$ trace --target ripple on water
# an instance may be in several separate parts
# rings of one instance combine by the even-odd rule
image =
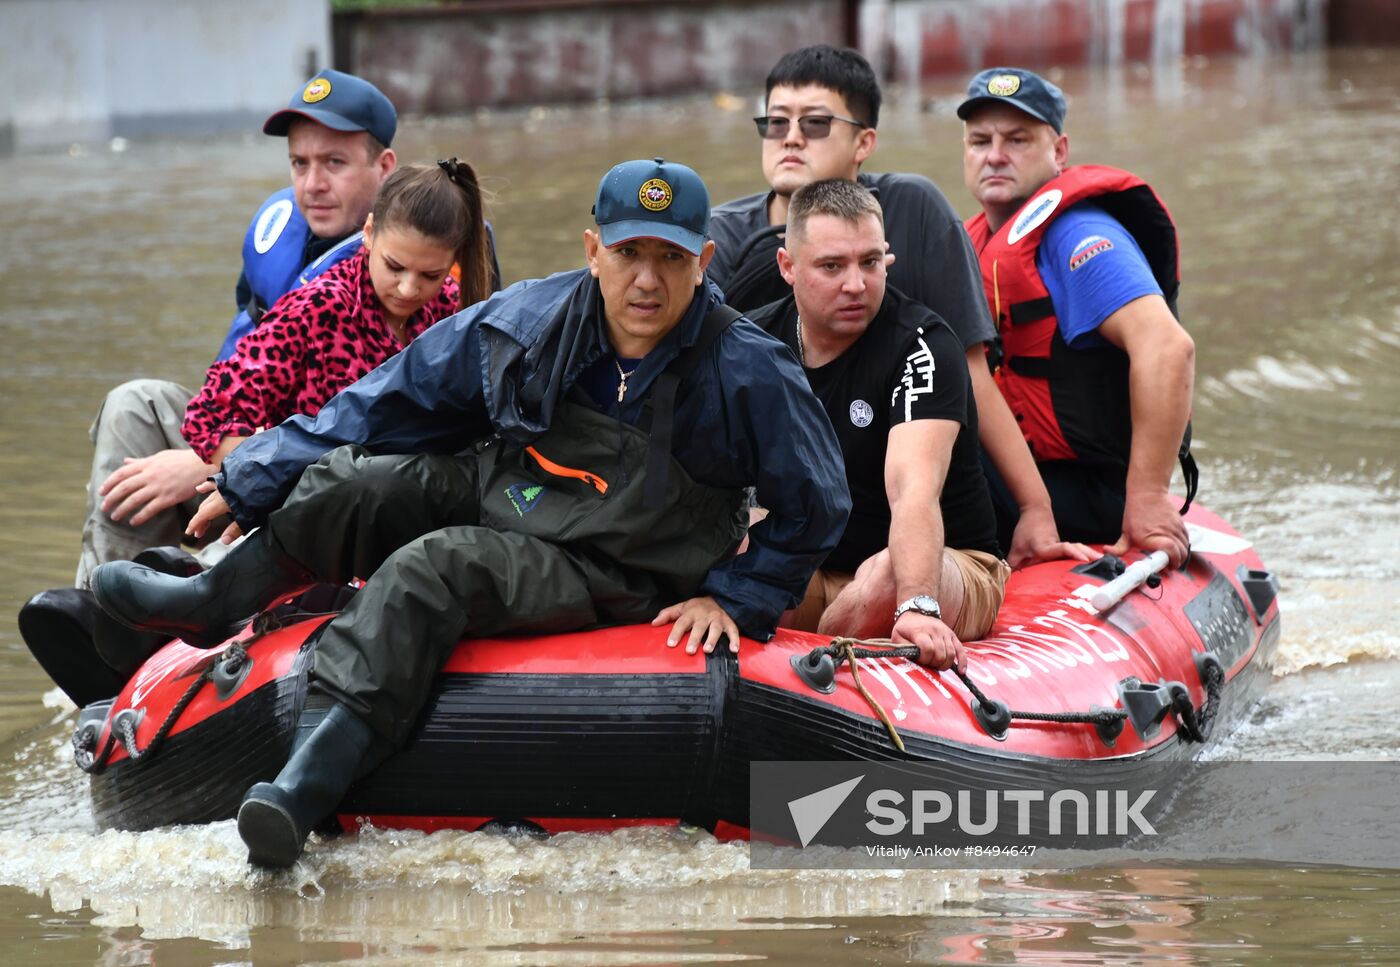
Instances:
[[[1283,637],[1277,654],[1275,674],[1287,675],[1309,667],[1341,664],[1353,659],[1375,661],[1400,659],[1400,623],[1396,623],[1393,604],[1400,596],[1400,498],[1392,471],[1319,474],[1323,479],[1308,482],[1280,481],[1274,473],[1254,474],[1242,465],[1220,466],[1209,504],[1253,539],[1266,566],[1279,577]]]
[[[438,913],[459,932],[462,917],[492,924],[520,905],[547,910],[550,937],[569,929],[597,931],[608,910],[618,906],[616,925],[635,927],[640,910],[665,895],[665,917],[694,925],[716,916],[738,922],[760,910],[764,917],[799,917],[812,910],[851,915],[926,915],[980,896],[979,874],[963,872],[872,870],[751,871],[747,844],[720,842],[704,832],[656,828],[625,829],[611,834],[563,834],[544,841],[478,833],[364,829],[356,836],[312,838],[307,852],[291,871],[272,873],[250,869],[233,821],[139,832],[94,829],[84,778],[74,767],[68,742],[74,719],[63,714],[19,745],[13,783],[0,803],[6,822],[0,833],[0,884],[48,896],[56,912],[91,907],[104,927],[139,925],[147,936],[194,936],[239,946],[249,925],[282,921],[293,908],[316,920],[319,909],[329,924],[363,924],[365,916],[344,917],[343,903],[387,901],[391,920],[411,909],[431,923]],[[599,893],[615,897],[616,904],[600,903]]]
[[[770,924],[830,927],[845,916],[883,917],[903,958],[1094,963],[1236,962],[1289,949],[1289,960],[1397,962],[1391,882],[1284,870],[1272,880],[1232,872],[1169,873],[1170,883],[1108,872],[1025,878],[1025,904],[985,896],[972,875],[747,871],[744,847],[652,829],[534,844],[455,833],[377,833],[316,845],[298,869],[279,877],[248,872],[232,825],[98,835],[65,742],[72,725],[36,701],[44,686],[10,628],[0,628],[0,724],[12,766],[0,778],[0,883],[48,895],[56,911],[91,905],[111,963],[182,962],[169,948],[143,951],[138,944],[162,937],[204,937],[237,951],[280,930],[292,963],[308,941],[344,942],[304,958],[379,963],[459,962],[462,950],[520,964],[564,959],[559,942],[585,935],[598,963],[736,957],[732,936]],[[1206,502],[1250,537],[1281,580],[1284,633],[1275,684],[1227,752],[1240,757],[1395,757],[1400,661],[1391,603],[1400,597],[1399,541],[1400,255],[1391,206],[1355,202],[1400,195],[1394,147],[1400,129],[1394,52],[1351,51],[1205,62],[1186,67],[1184,100],[1150,101],[1137,71],[1070,73],[1078,159],[1112,162],[1143,174],[1167,199],[1183,235],[1183,320],[1197,340],[1197,429]],[[137,145],[118,157],[5,159],[0,202],[11,230],[3,252],[16,292],[0,315],[8,352],[0,363],[0,541],[0,593],[10,605],[70,577],[89,449],[84,432],[107,387],[135,374],[196,379],[222,331],[237,252],[210,224],[244,225],[249,205],[286,177],[263,138],[234,143]],[[504,117],[496,125],[461,119],[403,124],[403,156],[444,157],[466,145],[499,192],[493,211],[509,280],[574,266],[587,208],[557,202],[592,196],[591,160],[650,155],[658,144],[699,163],[716,199],[759,190],[751,127],[690,103]],[[875,169],[930,173],[960,209],[956,119],[899,110],[895,96]],[[995,902],[992,915],[945,942],[925,924]],[[638,954],[650,933],[680,926],[664,953]],[[123,238],[93,260],[90,238]],[[1361,885],[1391,893],[1358,902]],[[722,943],[703,948],[706,932],[728,932]],[[869,961],[889,951],[852,945]]]

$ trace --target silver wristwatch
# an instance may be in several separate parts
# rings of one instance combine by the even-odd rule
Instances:
[[[897,621],[905,612],[913,611],[929,616],[941,619],[941,609],[937,600],[929,595],[917,595],[906,600],[898,605],[894,613],[894,620]]]

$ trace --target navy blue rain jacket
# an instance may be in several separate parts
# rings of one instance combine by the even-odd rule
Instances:
[[[598,285],[585,269],[518,283],[434,326],[398,354],[330,400],[315,418],[294,416],[273,430],[251,437],[226,458],[217,485],[244,530],[262,523],[287,497],[304,469],[334,447],[357,443],[376,453],[455,453],[492,434],[519,445],[535,439],[547,429],[556,405],[588,366],[609,351]],[[755,487],[758,502],[771,514],[751,529],[749,551],[713,568],[703,584],[747,636],[766,641],[783,611],[799,602],[810,577],[842,535],[851,506],[840,449],[827,417],[790,350],[745,319],[726,329],[711,353],[680,386],[676,401],[672,454],[696,482],[721,488]],[[723,298],[709,283],[701,286],[681,322],[637,367],[617,417],[638,425],[651,384],[682,349],[695,343],[706,313]]]

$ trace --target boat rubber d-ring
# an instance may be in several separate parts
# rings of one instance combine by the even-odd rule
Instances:
[[[1104,744],[1110,748],[1114,747],[1117,739],[1123,732],[1127,719],[1124,714],[1110,718],[1104,715],[1095,722],[1095,728]],[[1091,713],[1106,713],[1120,711],[1095,704],[1091,706]]]
[[[1218,676],[1222,685],[1226,681],[1223,667],[1217,655],[1211,651],[1194,654],[1194,660],[1202,685],[1208,687],[1212,670]]]
[[[973,713],[978,723],[990,736],[999,741],[1004,740],[1009,730],[1012,720],[1010,709],[1004,702],[997,700],[989,700],[991,710],[982,702],[975,699],[970,703]]]
[[[790,659],[790,664],[801,681],[813,690],[823,694],[831,694],[835,691],[836,667],[832,656],[828,653],[819,650],[804,654],[795,654]]]
[[[227,701],[234,694],[247,678],[253,666],[252,656],[240,651],[237,655],[224,655],[217,660],[210,672],[210,681],[214,684],[219,701]]]

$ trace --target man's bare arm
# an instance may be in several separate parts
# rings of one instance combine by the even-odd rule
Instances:
[[[1162,296],[1152,295],[1132,300],[1110,315],[1097,330],[1104,338],[1127,353],[1130,365],[1129,383],[1133,432],[1128,472],[1122,536],[1111,551],[1121,554],[1131,548],[1166,551],[1173,567],[1183,564],[1190,548],[1184,523],[1169,496],[1169,487],[1190,413],[1194,379],[1194,342],[1171,313]]]
[[[884,475],[891,512],[889,551],[896,589],[895,600],[901,602],[918,595],[938,596],[941,588],[944,541],[944,529],[939,501],[960,426],[952,420],[922,419],[899,424],[890,429]],[[895,623],[892,639],[919,646],[921,663],[940,669],[965,663],[963,647],[950,628],[939,619],[910,610]]]

